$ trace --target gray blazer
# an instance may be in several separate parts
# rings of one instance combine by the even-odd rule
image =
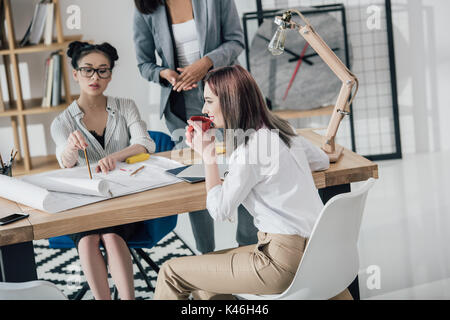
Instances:
[[[244,48],[244,37],[234,0],[192,0],[194,17],[199,39],[201,57],[207,56],[212,60],[214,68],[235,64],[237,58]],[[161,5],[153,14],[143,15],[136,8],[134,15],[134,40],[138,65],[141,75],[146,79],[161,84],[160,113],[161,118],[167,106],[172,87],[169,83],[162,82],[159,75],[161,70],[169,68],[175,70],[175,56],[165,6]],[[162,65],[156,65],[155,49],[162,60]]]

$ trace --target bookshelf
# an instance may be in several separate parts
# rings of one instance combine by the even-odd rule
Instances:
[[[40,114],[61,112],[77,97],[71,95],[69,77],[66,58],[64,52],[70,42],[76,40],[81,40],[82,36],[80,35],[64,37],[63,32],[60,4],[59,0],[51,0],[54,6],[54,20],[56,35],[51,44],[40,43],[33,45],[19,46],[20,40],[15,39],[14,24],[11,4],[11,0],[0,0],[0,7],[3,11],[0,15],[1,24],[0,33],[2,47],[0,47],[0,57],[5,67],[6,85],[9,101],[2,101],[2,94],[0,86],[0,117],[9,117],[11,121],[11,127],[13,131],[14,147],[18,152],[13,170],[13,175],[17,176],[26,174],[35,173],[58,168],[56,157],[54,155],[35,157],[30,157],[30,152],[27,128],[27,117]],[[19,68],[19,59],[21,54],[31,54],[41,52],[52,52],[57,50],[61,50],[61,85],[64,90],[64,94],[59,105],[50,107],[42,107],[42,98],[38,98],[26,100],[23,98]],[[30,11],[33,7],[30,3]],[[2,27],[5,23],[6,28]],[[11,99],[15,96],[15,100]]]

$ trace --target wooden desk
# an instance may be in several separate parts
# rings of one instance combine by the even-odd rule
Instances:
[[[27,219],[0,227],[0,261],[4,276],[3,281],[26,281],[36,279],[34,256],[32,241],[67,234],[150,219],[204,209],[206,205],[206,192],[204,183],[190,184],[183,182],[177,184],[117,198],[97,203],[55,214],[46,213],[0,198],[0,217],[16,212],[27,212],[31,216]],[[367,180],[372,177],[378,179],[378,168],[376,164],[348,150],[344,150],[344,154],[338,162],[334,164],[326,171],[313,173],[314,180],[324,203],[337,194],[350,191],[350,183]],[[191,163],[194,158],[194,152],[184,152],[184,157],[180,157],[176,152],[168,152],[157,154],[185,163]],[[321,139],[319,135],[310,130],[300,130],[299,133],[317,145],[321,144]]]

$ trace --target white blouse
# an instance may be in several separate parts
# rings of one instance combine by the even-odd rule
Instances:
[[[177,59],[179,67],[185,67],[190,65],[199,59],[200,59],[200,51],[195,21],[192,19],[186,22],[178,24],[172,24],[172,27],[175,44],[176,45]]]
[[[276,133],[272,132],[266,128],[262,128],[251,135],[247,145],[242,144],[233,152],[229,159],[229,172],[222,185],[217,185],[207,193],[207,208],[211,216],[216,220],[234,220],[237,214],[237,208],[242,203],[253,217],[255,226],[262,232],[281,234],[296,234],[308,238],[323,206],[313,179],[311,172],[329,169],[329,159],[326,153],[301,136],[292,138],[292,145],[289,149]],[[270,142],[276,146],[269,153],[260,148]],[[255,156],[259,152],[258,160],[254,162]]]

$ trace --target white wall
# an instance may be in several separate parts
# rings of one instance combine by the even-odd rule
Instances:
[[[446,123],[450,117],[450,43],[448,39],[450,2],[445,0],[393,0],[393,16],[395,27],[395,43],[398,78],[400,113],[403,150],[406,154],[415,152],[420,153],[450,149],[450,142],[446,138],[450,136],[450,126]]]
[[[450,118],[449,97],[450,79],[450,44],[446,33],[450,25],[448,14],[450,10],[450,2],[445,0],[393,0],[396,52],[403,151],[407,153],[423,152],[450,149],[450,142],[445,138],[450,136],[450,126],[446,126],[446,120]],[[108,95],[130,97],[136,101],[149,129],[166,131],[164,123],[158,118],[159,91],[158,86],[149,83],[140,77],[136,64],[132,34],[132,25],[133,1],[83,0],[61,0],[63,23],[68,18],[67,7],[74,4],[81,8],[81,30],[68,30],[66,26],[64,31],[66,35],[82,33],[84,38],[98,42],[108,41],[118,49],[120,59],[114,71],[114,77],[107,91]],[[55,114],[27,117],[31,150],[32,156],[52,154],[56,151],[50,135],[49,127]],[[42,96],[43,63],[46,53],[29,55],[20,55],[22,79],[25,98]],[[32,16],[33,5],[38,0],[13,0],[16,37],[21,39]],[[9,118],[0,118],[0,152],[9,153],[13,145]],[[255,0],[236,0],[239,13],[255,11]],[[73,93],[78,91],[76,84],[72,83]],[[288,5],[294,5],[299,1],[290,1]],[[244,65],[244,54],[239,59]],[[3,86],[4,80],[0,77]]]

